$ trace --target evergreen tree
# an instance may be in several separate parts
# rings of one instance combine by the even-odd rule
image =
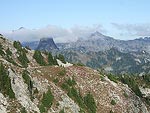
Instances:
[[[2,45],[0,43],[0,55],[2,56],[6,54],[4,53]]]
[[[92,94],[88,93],[84,98],[84,102],[87,107],[88,108],[90,113],[96,113],[96,103],[95,102]]]
[[[58,65],[56,58],[57,57],[54,57],[53,62],[54,65]]]
[[[2,63],[0,65],[0,88],[1,92],[5,95],[8,95],[10,99],[11,98],[15,98],[15,95],[12,89],[11,84],[11,79],[9,78],[7,70],[5,69]]]
[[[54,61],[53,57],[51,53],[48,53],[48,64],[50,65],[54,65]]]
[[[51,107],[54,99],[54,97],[51,92],[50,87],[47,92],[43,94],[43,97],[41,103],[42,101],[40,111],[45,111],[45,107],[47,112],[47,109]]]
[[[7,56],[11,56],[12,54],[12,53],[9,48],[6,50]]]
[[[32,95],[33,83],[29,75],[29,72],[26,70],[24,70],[22,74],[22,76],[24,80],[24,82],[28,85],[28,89],[31,95]]]
[[[23,48],[22,47],[22,46],[20,42],[18,41],[14,41],[13,45],[18,51]]]
[[[58,57],[58,59],[64,63],[66,63],[64,56],[61,54],[59,54]]]
[[[29,62],[28,58],[27,58],[25,50],[23,50],[18,53],[20,53],[18,59],[21,63],[23,66],[23,67],[27,67]]]
[[[46,65],[46,62],[45,62],[43,57],[40,51],[36,50],[35,51],[35,52],[33,56],[33,57],[36,61],[36,62],[42,66]]]

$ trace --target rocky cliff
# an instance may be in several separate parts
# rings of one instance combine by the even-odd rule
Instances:
[[[58,50],[58,49],[54,41],[53,42],[53,38],[44,38],[40,39],[40,41],[36,49],[37,50],[43,51],[47,51],[51,52],[53,50]]]

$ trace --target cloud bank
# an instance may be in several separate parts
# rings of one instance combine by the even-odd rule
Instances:
[[[98,24],[90,26],[81,26],[77,25],[70,28],[69,29],[65,28],[59,26],[49,25],[45,27],[37,29],[27,29],[22,27],[16,30],[15,30],[8,32],[1,32],[1,34],[2,34],[8,38],[13,40],[26,41],[36,41],[46,37],[53,37],[54,41],[58,43],[59,42],[70,42],[78,40],[79,38],[83,39],[88,38],[88,36],[96,31],[99,31],[100,33],[109,34],[109,36],[114,36],[114,38],[123,39],[127,40],[128,39],[132,39],[141,37],[150,36],[150,24],[147,23],[143,24],[125,24],[111,23],[111,29],[108,31],[109,30],[103,28],[103,26]],[[112,28],[112,31],[109,31],[111,30]]]
[[[75,41],[82,36],[82,38],[86,37],[90,34],[96,31],[103,32],[101,33],[105,32],[105,31],[101,25],[85,26],[75,26],[69,29],[63,28],[59,26],[49,25],[43,28],[37,29],[27,29],[22,27],[17,30],[14,30],[10,32],[3,32],[2,34],[7,37],[13,40],[26,41],[35,41],[41,39],[39,38],[49,37],[53,37],[56,42],[66,42]]]
[[[122,35],[138,36],[143,36],[141,37],[146,36],[150,36],[150,23],[140,24],[124,24],[112,23],[113,27],[114,27],[119,31],[120,31]]]

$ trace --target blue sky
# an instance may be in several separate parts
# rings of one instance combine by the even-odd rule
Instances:
[[[76,25],[81,26],[86,26],[101,25],[103,28],[106,34],[114,36],[121,39],[129,39],[132,37],[144,36],[145,29],[146,31],[145,36],[149,35],[148,30],[149,32],[150,24],[150,12],[149,14],[150,8],[150,0],[1,0],[0,5],[1,6],[0,11],[1,16],[0,19],[0,31],[8,31],[10,30],[17,29],[22,26],[29,29],[42,28],[48,25],[53,25],[69,29]],[[137,33],[142,29],[142,36],[141,33]],[[139,28],[137,32],[137,27],[141,27],[141,29],[140,30]]]

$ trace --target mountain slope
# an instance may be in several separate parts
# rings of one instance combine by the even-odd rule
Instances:
[[[104,113],[102,112],[108,113],[113,112],[117,113],[126,112],[135,113],[133,112],[140,113],[149,113],[149,106],[142,101],[127,85],[125,85],[118,81],[116,83],[108,79],[107,76],[101,74],[97,71],[87,67],[81,66],[69,66],[64,67],[56,65],[51,65],[53,66],[48,65],[48,58],[47,54],[41,53],[42,57],[45,62],[44,65],[39,64],[34,57],[35,51],[33,51],[20,47],[20,44],[17,42],[11,42],[2,36],[1,35],[0,42],[1,46],[0,51],[0,63],[1,61],[0,70],[0,86],[2,89],[0,93],[1,102],[0,103],[1,112],[5,113],[8,112],[26,112],[24,111],[31,112],[40,112],[59,113],[64,111],[66,113],[77,113],[81,112],[90,113]],[[24,65],[20,59],[22,54],[25,54],[25,56],[21,58],[29,60],[27,61],[22,61],[28,64]],[[1,77],[8,80],[7,81],[10,85],[6,84],[1,79]],[[5,84],[4,87],[1,83]],[[10,51],[8,53],[8,47]]]
[[[130,73],[135,74],[146,73],[150,73],[150,66],[149,68],[150,60],[150,54],[145,51],[133,52],[129,52],[127,53],[121,52],[117,49],[115,48],[111,48],[111,49],[106,51],[92,52],[85,52],[74,50],[65,50],[61,52],[65,57],[67,61],[69,61],[75,63],[81,63],[89,67],[96,69],[103,69],[107,72],[110,72],[116,74]]]

